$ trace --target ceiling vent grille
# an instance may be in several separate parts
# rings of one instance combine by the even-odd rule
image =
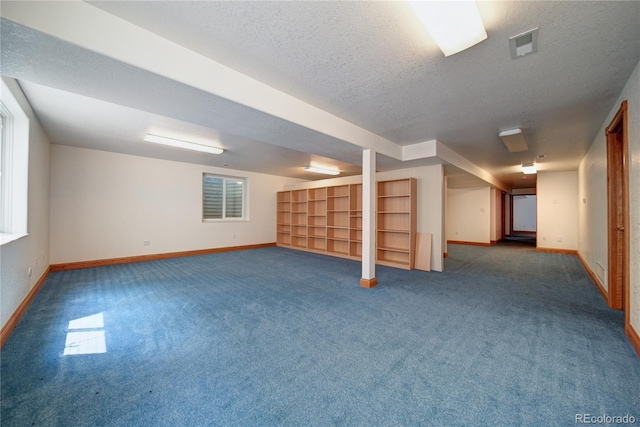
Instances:
[[[537,52],[538,48],[538,28],[534,29],[526,32],[509,38],[510,50],[512,59],[516,59],[523,56],[533,53]]]

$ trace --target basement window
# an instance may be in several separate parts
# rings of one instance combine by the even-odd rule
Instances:
[[[246,194],[247,178],[222,176],[204,173],[203,176],[203,221],[236,220],[246,220]]]
[[[0,97],[0,115],[2,127],[0,133],[0,244],[5,244],[27,235],[28,195],[28,159],[29,137],[29,122],[28,118],[4,81],[2,79]]]

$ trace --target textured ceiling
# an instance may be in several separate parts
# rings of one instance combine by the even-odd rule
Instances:
[[[517,165],[542,153],[548,156],[539,162],[541,171],[575,170],[640,57],[640,2],[478,2],[489,38],[463,53],[445,58],[423,30],[405,2],[170,2],[89,2],[100,9],[319,108],[402,147],[436,139],[513,188],[532,184],[522,181]],[[361,148],[317,130],[313,130],[227,100],[36,31],[3,22],[3,73],[20,79],[200,126],[216,133],[235,136],[235,142],[260,142],[331,158],[354,165],[357,174]],[[507,38],[539,26],[539,52],[516,60],[510,58]],[[523,127],[531,150],[524,153],[508,153],[497,137],[499,130]],[[409,163],[380,155],[379,169],[406,167]],[[32,89],[34,110],[53,108],[50,103],[38,102]],[[290,174],[285,157],[273,167]],[[45,130],[49,131],[60,121],[51,114]],[[242,163],[250,168],[253,160],[248,156]]]
[[[28,99],[40,107],[38,117],[51,140],[78,147],[86,147],[85,140],[91,140],[90,148],[106,151],[235,169],[275,175],[284,175],[301,179],[317,179],[319,175],[304,171],[302,165],[313,165],[321,167],[338,167],[344,175],[359,174],[361,169],[356,165],[335,160],[254,140],[155,114],[23,81],[21,87]],[[156,134],[216,146],[227,150],[223,155],[217,156],[186,150],[180,150],[143,142],[144,133]]]

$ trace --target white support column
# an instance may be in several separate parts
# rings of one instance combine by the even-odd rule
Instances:
[[[371,288],[377,285],[377,280],[375,276],[376,248],[376,196],[377,192],[376,177],[376,152],[372,149],[365,149],[363,152],[363,162],[362,171],[363,175],[362,202],[362,277],[359,284],[363,287]]]

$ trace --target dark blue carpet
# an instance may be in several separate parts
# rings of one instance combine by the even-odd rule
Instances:
[[[575,256],[536,252],[530,248],[504,245],[490,248],[450,245],[444,274],[377,267],[378,288],[359,288],[360,266],[358,262],[275,247],[52,273],[1,352],[1,426],[297,426],[480,425],[529,426],[574,425],[576,414],[620,416],[631,414],[640,424],[640,362],[623,334],[623,313],[608,308]],[[64,354],[100,351],[94,354]]]

